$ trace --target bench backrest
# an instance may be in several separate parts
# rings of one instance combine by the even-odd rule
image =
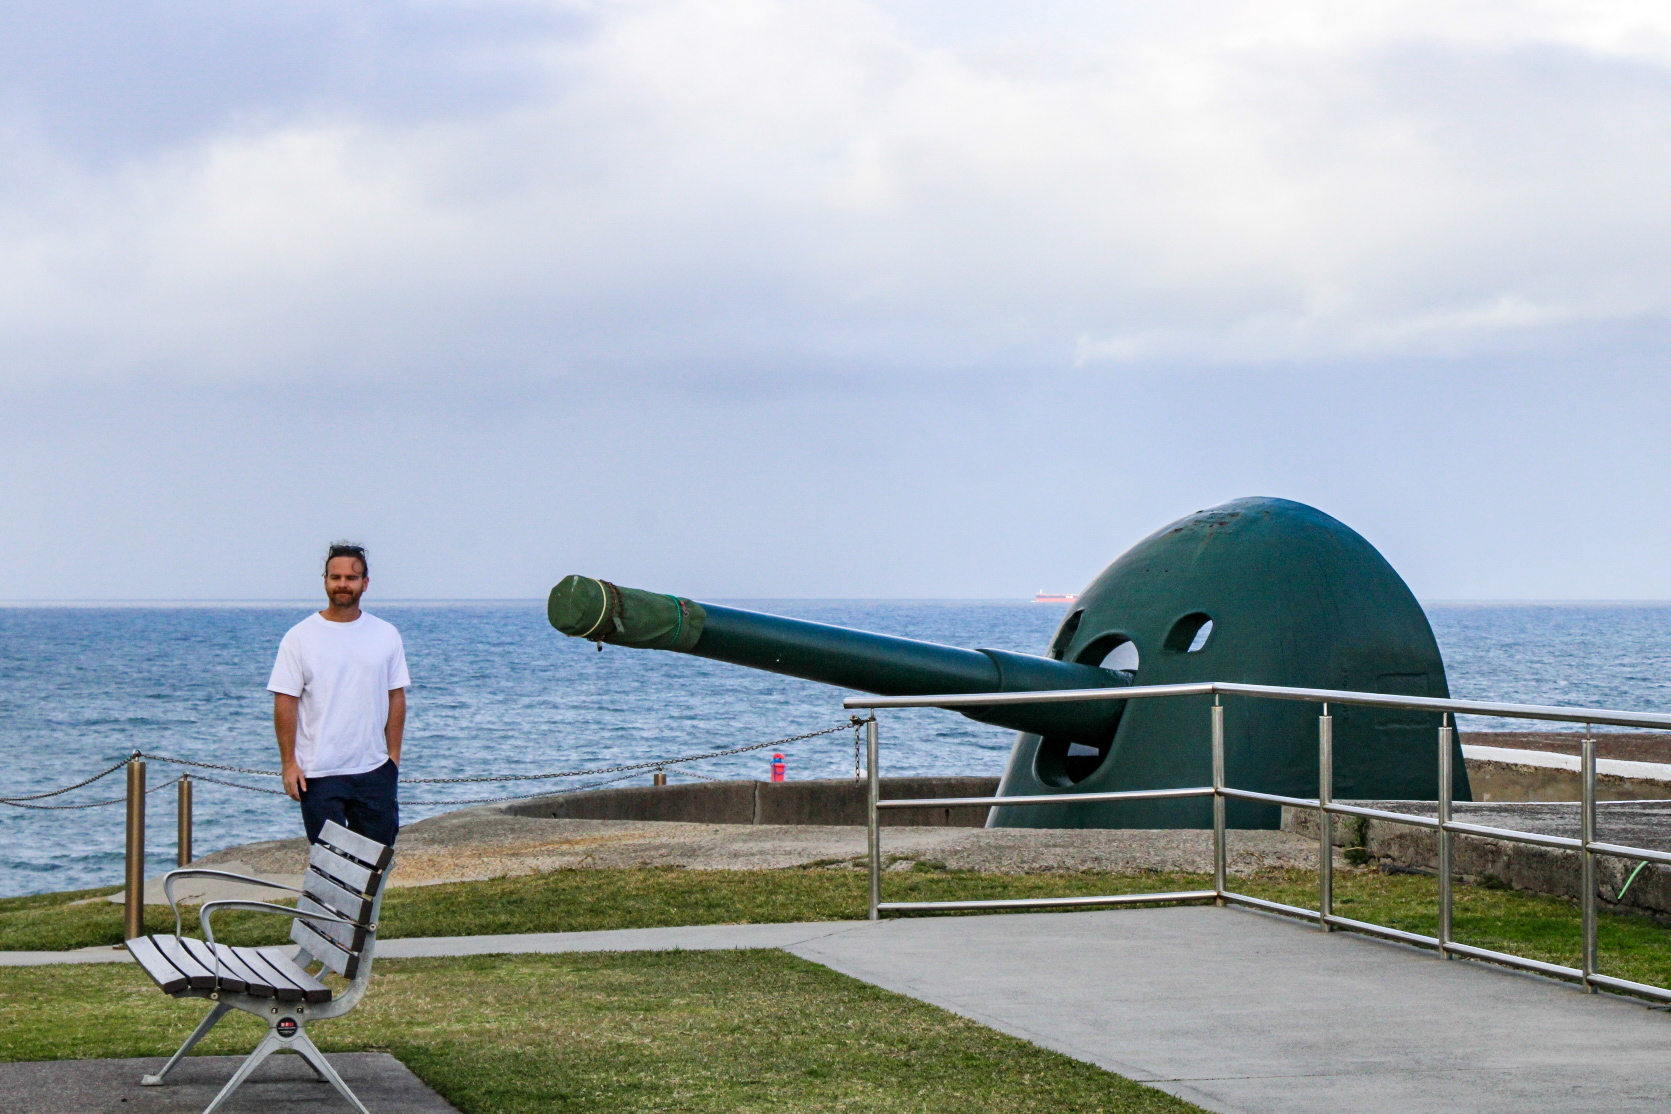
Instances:
[[[319,839],[312,847],[297,908],[336,916],[355,923],[351,925],[294,920],[290,938],[329,968],[349,979],[355,978],[362,959],[375,946],[375,922],[384,882],[393,859],[393,849],[327,820]]]

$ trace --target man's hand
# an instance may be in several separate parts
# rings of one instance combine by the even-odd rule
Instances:
[[[274,727],[280,753],[284,787],[288,796],[299,801],[302,793],[306,791],[306,779],[295,759],[295,745],[299,714],[299,696],[274,692]]]
[[[306,790],[307,786],[305,777],[299,765],[292,763],[286,763],[283,768],[282,774],[285,791],[291,799],[299,801],[302,792]]]
[[[407,707],[405,690],[402,688],[389,690],[389,712],[385,727],[386,745],[390,760],[398,767],[402,753],[403,733]]]

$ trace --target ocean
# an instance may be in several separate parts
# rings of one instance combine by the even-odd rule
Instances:
[[[540,601],[385,602],[368,608],[401,628],[413,676],[402,776],[443,777],[578,770],[701,753],[812,732],[846,723],[838,689],[681,655],[607,647],[604,651],[551,630]],[[0,607],[0,796],[14,797],[56,789],[119,762],[134,750],[232,766],[276,770],[266,681],[280,636],[318,604],[299,603]],[[1427,604],[1455,696],[1479,699],[1646,710],[1671,710],[1671,604]],[[1010,601],[864,601],[752,600],[732,605],[953,645],[1042,653],[1066,607]],[[117,884],[122,878],[124,808],[116,805],[74,810],[0,809],[0,897]],[[883,773],[999,774],[1013,735],[948,712],[924,710],[889,714],[885,722]],[[195,790],[195,852],[300,833],[296,806],[285,797],[198,781]],[[608,781],[615,774],[537,781],[403,786],[402,817],[407,823],[477,798],[545,792]],[[854,770],[854,732],[844,730],[783,746],[790,778],[851,777]],[[147,809],[147,873],[166,871],[175,862],[174,788],[152,792]],[[766,777],[773,749],[694,762],[689,769],[707,777]],[[120,773],[41,804],[82,803],[119,797],[125,784]],[[241,785],[274,790],[278,779],[243,773],[195,771]],[[163,787],[181,768],[152,761],[148,784]],[[1526,725],[1463,718],[1463,730],[1524,729]],[[648,770],[616,784],[648,784]],[[688,777],[675,765],[670,781]]]

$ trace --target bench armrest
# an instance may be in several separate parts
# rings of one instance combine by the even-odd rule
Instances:
[[[181,868],[169,872],[164,876],[163,883],[165,896],[176,920],[176,937],[182,934],[181,915],[171,890],[175,879],[183,877],[217,877],[254,884],[265,887],[301,893],[299,889],[276,883],[271,883],[261,879],[208,868]]]
[[[215,957],[214,976],[218,987],[220,972],[220,953],[213,936],[211,922],[212,914],[222,908],[229,908],[281,914],[292,918],[323,923],[336,923],[359,928],[356,922],[333,915],[301,910],[272,903],[241,899],[224,899],[204,903],[200,911],[200,921],[206,941]],[[375,923],[368,926],[375,931]]]

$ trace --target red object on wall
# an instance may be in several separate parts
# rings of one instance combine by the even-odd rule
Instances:
[[[785,782],[786,765],[784,755],[780,753],[774,753],[771,764],[771,782]]]

